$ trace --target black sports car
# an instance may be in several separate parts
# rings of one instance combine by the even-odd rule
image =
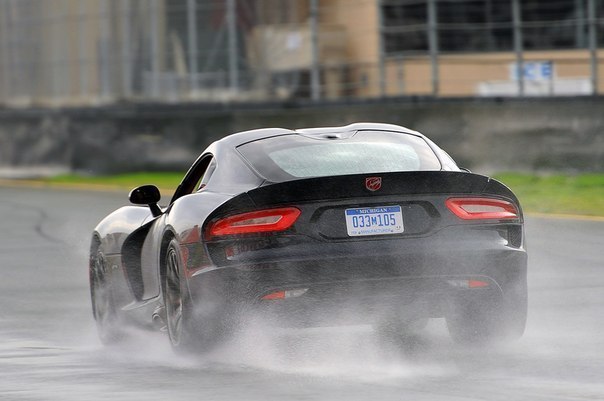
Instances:
[[[380,333],[402,336],[432,317],[445,317],[452,339],[462,342],[520,338],[525,328],[527,309],[527,255],[524,245],[523,215],[517,197],[500,182],[459,168],[449,155],[420,133],[396,125],[361,123],[346,126],[292,130],[274,128],[249,131],[227,136],[208,147],[189,169],[166,207],[159,207],[160,190],[149,184],[131,191],[130,201],[137,206],[122,207],[105,218],[94,230],[90,253],[90,281],[93,312],[103,343],[121,339],[127,324],[165,329],[174,348],[207,347],[235,330],[245,317],[254,313],[282,325],[331,325],[363,322],[373,324]]]

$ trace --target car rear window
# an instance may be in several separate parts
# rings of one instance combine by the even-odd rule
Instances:
[[[283,181],[298,178],[319,177],[323,176],[410,171],[441,170],[441,165],[436,155],[423,138],[412,134],[380,131],[359,131],[353,135],[344,139],[329,139],[325,136],[307,136],[292,134],[258,140],[239,146],[238,150],[261,175],[272,181]]]

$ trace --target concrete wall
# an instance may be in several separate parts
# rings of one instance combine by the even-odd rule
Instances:
[[[485,173],[504,170],[523,171],[604,171],[604,98],[578,98],[539,100],[463,100],[437,101],[417,99],[399,99],[372,103],[326,104],[318,106],[290,105],[223,107],[215,105],[126,106],[101,109],[63,110],[5,110],[0,112],[0,171],[11,171],[15,169],[52,168],[96,174],[102,173],[143,170],[185,170],[209,143],[233,132],[269,126],[291,128],[347,124],[359,121],[373,121],[400,124],[423,132],[451,154],[463,166]]]

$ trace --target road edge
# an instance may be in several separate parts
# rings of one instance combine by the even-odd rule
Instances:
[[[46,188],[63,190],[84,191],[98,192],[115,193],[129,193],[133,188],[119,185],[99,184],[63,183],[59,183],[36,180],[20,180],[0,179],[0,187],[15,188],[30,188],[35,189]],[[176,188],[160,188],[160,193],[169,193],[175,191]]]

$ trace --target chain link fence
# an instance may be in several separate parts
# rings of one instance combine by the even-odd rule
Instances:
[[[391,96],[559,96],[592,95],[603,91],[598,47],[604,40],[604,0],[0,0],[0,105],[16,107],[43,106],[60,107],[83,106],[124,102],[257,102],[294,99],[322,100],[327,99],[372,98]]]

